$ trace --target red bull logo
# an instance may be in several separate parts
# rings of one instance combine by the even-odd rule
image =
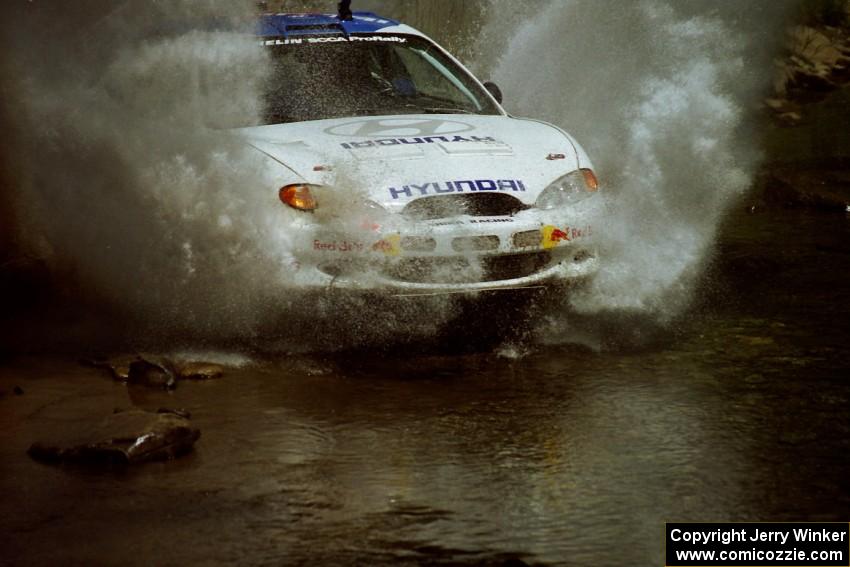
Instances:
[[[400,244],[400,235],[392,235],[378,241],[372,245],[372,251],[380,252],[386,255],[395,256],[399,255],[401,251]]]
[[[570,239],[569,234],[566,232],[556,228],[552,232],[550,236],[551,240],[556,243],[564,240],[569,241]]]
[[[551,225],[543,226],[541,233],[542,238],[541,245],[544,249],[552,248],[562,241],[569,241],[570,239],[568,230],[562,230],[559,228]]]
[[[590,236],[592,232],[592,228],[588,226],[582,228],[574,227],[564,227],[563,229],[550,225],[545,225],[541,231],[541,246],[545,249],[552,248],[563,242],[570,242],[576,239]]]

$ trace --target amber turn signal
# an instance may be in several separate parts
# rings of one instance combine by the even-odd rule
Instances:
[[[310,191],[307,185],[296,184],[282,187],[279,191],[279,197],[282,202],[296,209],[307,211],[311,211],[317,208],[317,204],[316,200]]]
[[[591,169],[581,169],[588,191],[593,192],[598,191],[598,181],[594,173]]]

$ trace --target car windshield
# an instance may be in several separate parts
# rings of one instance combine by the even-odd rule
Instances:
[[[414,113],[461,113],[498,115],[500,111],[473,78],[431,43],[419,37],[406,35],[390,36],[386,35],[352,36],[348,38],[337,36],[263,41],[272,51],[273,72],[266,82],[264,123],[269,124],[341,117]]]

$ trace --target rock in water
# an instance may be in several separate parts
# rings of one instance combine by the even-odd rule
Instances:
[[[112,357],[105,359],[82,359],[80,364],[106,370],[110,374],[113,379],[126,383],[130,381],[130,368],[133,363],[144,359],[138,355],[124,355]]]
[[[93,364],[97,367],[103,368],[109,371],[113,378],[126,383],[129,379],[129,374],[130,366],[134,361],[138,360],[138,356],[124,356],[105,361],[103,361]]]
[[[87,424],[75,430],[66,431],[60,439],[34,443],[28,450],[29,455],[36,460],[51,463],[71,462],[84,463],[110,463],[133,464],[150,461],[169,460],[190,452],[200,435],[200,431],[191,425],[190,420],[175,413],[152,413],[139,410],[130,410],[111,415],[96,424]]]
[[[159,408],[156,413],[164,414],[163,413],[169,414],[173,414],[186,419],[191,419],[191,414],[188,410],[181,408],[177,409],[167,408]]]
[[[220,365],[206,362],[194,361],[175,363],[165,358],[146,355],[117,356],[109,359],[81,360],[84,365],[107,370],[114,379],[128,384],[167,389],[174,389],[178,380],[207,380],[221,378],[224,374],[224,368]]]
[[[177,373],[180,379],[197,380],[205,380],[221,378],[224,373],[224,368],[214,363],[196,362],[188,362],[182,364],[177,367]]]
[[[176,383],[174,373],[164,365],[157,364],[141,358],[132,362],[129,366],[128,378],[127,383],[133,385],[141,385],[151,387],[167,389],[175,389]]]

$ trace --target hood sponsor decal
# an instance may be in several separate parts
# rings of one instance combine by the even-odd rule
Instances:
[[[456,219],[445,221],[435,222],[429,223],[433,226],[453,226],[475,224],[507,223],[514,223],[515,219],[508,217],[498,217],[494,218],[490,218],[468,219],[464,220],[460,219]]]
[[[475,126],[460,121],[435,119],[393,118],[359,120],[336,125],[323,130],[326,134],[354,138],[361,137],[370,138],[429,136],[457,134],[474,130]]]
[[[379,240],[370,246],[358,241],[350,240],[334,240],[326,241],[318,239],[313,240],[313,250],[321,252],[344,253],[354,253],[375,252],[390,256],[398,256],[401,252],[401,237],[397,234],[393,234]]]
[[[362,242],[343,240],[337,241],[336,240],[327,242],[316,239],[313,242],[313,249],[317,251],[340,252],[361,252],[366,248]]]
[[[352,43],[375,42],[402,43],[407,43],[407,38],[396,36],[375,35],[371,36],[343,36],[321,37],[291,38],[287,39],[279,38],[259,41],[261,46],[296,45],[327,43]]]
[[[494,138],[489,136],[485,137],[474,136],[466,137],[456,135],[451,137],[443,136],[434,136],[407,138],[388,138],[355,142],[340,143],[342,147],[350,150],[374,147],[389,146],[404,144],[429,144],[439,142],[447,143],[464,142],[482,142],[496,144],[503,144]]]
[[[482,191],[526,191],[526,187],[522,180],[504,179],[497,180],[485,179],[475,180],[458,180],[439,182],[428,182],[420,184],[412,184],[389,188],[389,193],[394,201],[404,196],[408,198],[442,194]]]

